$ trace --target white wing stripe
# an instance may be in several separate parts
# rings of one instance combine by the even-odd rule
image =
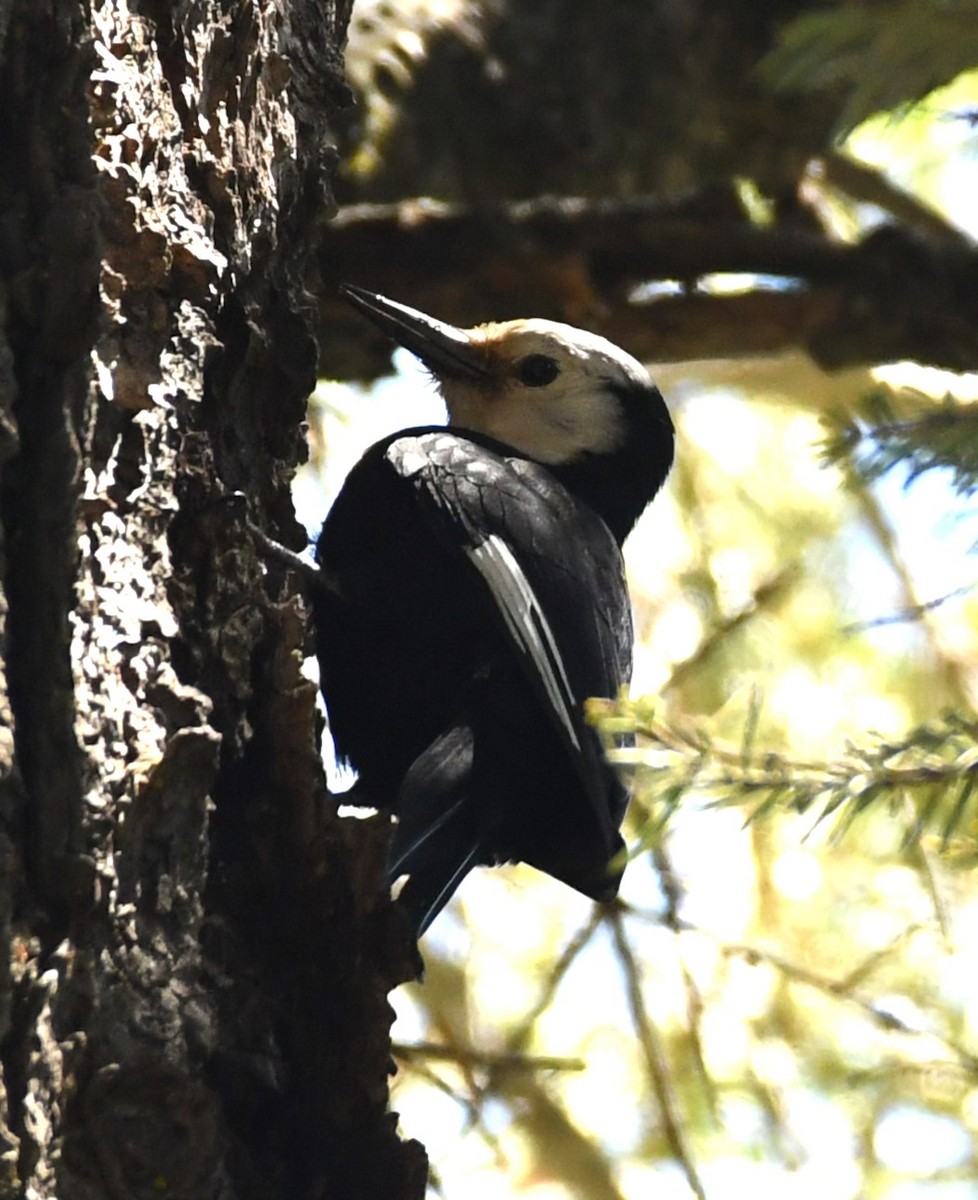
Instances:
[[[467,548],[466,552],[487,583],[515,641],[530,657],[543,683],[551,703],[576,749],[581,749],[568,701],[572,694],[557,645],[548,621],[525,575],[507,543],[497,535],[491,535],[477,546]]]

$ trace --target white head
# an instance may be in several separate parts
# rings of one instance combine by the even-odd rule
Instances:
[[[538,319],[528,319],[478,326],[465,332],[485,371],[478,376],[435,372],[449,415],[450,424],[486,434],[548,465],[574,462],[582,453],[609,454],[618,449],[628,432],[619,396],[621,392],[653,387],[649,374],[639,362],[604,338],[561,323]]]
[[[620,398],[622,394],[659,396],[649,375],[641,363],[603,337],[557,322],[540,319],[522,319],[461,329],[438,321],[408,306],[345,284],[340,291],[389,335],[419,357],[433,375],[446,402],[451,425],[490,436],[545,464],[570,463],[585,453],[614,454],[628,433]]]
[[[550,468],[557,478],[596,510],[621,540],[665,479],[673,458],[673,427],[663,399],[643,365],[603,337],[561,323],[540,319],[522,319],[461,329],[376,294],[344,284],[340,292],[393,339],[416,355],[433,374],[445,400],[451,426],[493,439]]]

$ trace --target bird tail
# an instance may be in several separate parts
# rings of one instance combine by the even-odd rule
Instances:
[[[436,739],[412,764],[398,792],[394,808],[399,818],[392,842],[388,874],[390,883],[405,875],[409,876],[397,900],[411,918],[416,938],[422,935],[450,898],[469,871],[481,860],[478,830],[469,792],[475,740],[470,727],[458,724]]]

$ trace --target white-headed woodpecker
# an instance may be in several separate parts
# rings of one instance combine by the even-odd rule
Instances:
[[[396,813],[389,872],[391,881],[408,876],[399,897],[420,936],[473,866],[524,861],[596,899],[609,900],[618,892],[622,821],[628,797],[582,712],[587,697],[614,697],[631,676],[632,623],[619,546],[665,480],[673,459],[674,429],[661,395],[641,363],[601,337],[547,320],[516,320],[461,330],[363,289],[344,285],[340,292],[381,330],[416,355],[433,375],[448,408],[449,425],[401,429],[372,446],[350,473],[321,530],[316,557],[329,586],[315,590],[314,603],[321,682],[337,753],[358,770],[360,799]]]

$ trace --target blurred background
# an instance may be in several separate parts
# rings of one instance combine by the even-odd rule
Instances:
[[[617,907],[602,909],[525,867],[473,873],[423,942],[427,981],[397,991],[395,1109],[432,1156],[431,1194],[457,1200],[781,1197],[961,1200],[978,1196],[978,793],[978,518],[978,4],[914,0],[861,4],[556,0],[358,0],[346,65],[356,101],[337,136],[344,181],[323,233],[321,322],[324,375],[310,416],[311,460],[295,485],[297,511],[313,536],[349,468],[370,442],[392,429],[445,418],[427,376],[330,296],[329,284],[345,278],[459,324],[512,316],[549,316],[602,332],[648,362],[678,423],[677,467],[626,546],[638,637],[632,697],[596,709],[595,720],[638,732],[638,749],[620,758],[636,789],[626,828],[632,858]]]

